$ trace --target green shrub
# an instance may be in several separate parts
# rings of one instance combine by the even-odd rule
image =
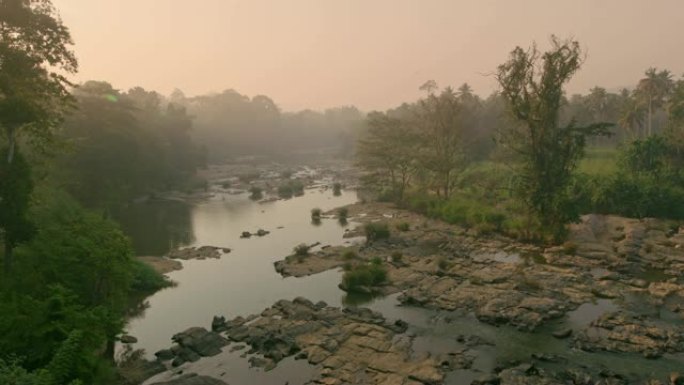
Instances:
[[[447,258],[443,257],[438,260],[438,266],[439,270],[444,271],[448,270],[449,269],[451,265]]]
[[[401,252],[397,251],[396,251],[391,254],[391,258],[392,262],[397,263],[402,262],[403,258],[403,254]]]
[[[278,195],[282,198],[290,198],[294,196],[302,196],[304,193],[304,186],[302,182],[298,180],[291,180],[281,184],[278,188]]]
[[[345,221],[348,217],[348,208],[344,207],[337,209],[338,219],[342,220],[344,219]]]
[[[341,195],[342,185],[339,183],[334,183],[333,186],[333,193],[335,196],[339,196]]]
[[[306,256],[308,255],[310,250],[310,246],[307,245],[302,243],[294,247],[293,251],[295,256]]]
[[[357,254],[357,253],[352,250],[346,250],[342,255],[342,259],[347,261],[354,260],[358,259],[359,258]]]
[[[411,230],[410,229],[410,224],[407,222],[401,222],[396,225],[396,227],[398,230],[403,232]]]
[[[386,282],[387,280],[387,270],[380,264],[374,264],[370,264],[362,265],[358,265],[345,272],[342,278],[342,286],[348,291],[354,292],[355,291],[365,291],[361,288],[370,288],[378,286]]]
[[[387,239],[390,235],[390,231],[387,223],[381,222],[372,222],[374,223],[369,223],[364,226],[364,231],[366,236],[367,242],[371,242],[382,239]]]
[[[254,186],[249,189],[250,195],[250,199],[255,200],[259,200],[263,198],[263,193],[261,188],[256,186]]]
[[[320,208],[315,208],[311,210],[311,218],[315,220],[316,219],[320,220],[321,219],[322,211]]]
[[[151,293],[167,287],[172,286],[172,282],[167,279],[164,275],[160,274],[150,266],[143,262],[136,259],[134,259],[132,264],[133,272],[131,285],[131,289],[133,292],[144,293]]]

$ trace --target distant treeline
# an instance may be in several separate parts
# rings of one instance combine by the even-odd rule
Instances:
[[[227,90],[221,93],[186,98],[181,91],[174,92],[170,98],[172,102],[186,107],[194,120],[193,138],[207,149],[211,161],[222,161],[228,158],[243,155],[279,155],[295,152],[310,152],[326,148],[338,155],[351,155],[354,142],[365,118],[365,114],[352,106],[332,108],[322,112],[310,110],[295,112],[283,112],[269,96],[258,95],[251,98],[232,90]]]
[[[108,83],[91,81],[83,84],[73,90],[75,108],[71,114],[67,115],[64,123],[57,133],[60,142],[67,147],[58,154],[55,179],[84,204],[93,207],[104,207],[117,204],[151,192],[185,187],[192,179],[197,168],[206,164],[206,150],[194,143],[191,137],[193,122],[183,106],[168,102],[160,95],[137,87],[124,93],[116,90]]]

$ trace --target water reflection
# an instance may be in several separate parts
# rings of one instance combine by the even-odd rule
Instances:
[[[159,256],[164,255],[174,248],[190,244],[194,241],[194,233],[191,218],[192,207],[185,202],[171,201],[151,201],[146,203],[134,204],[120,209],[114,213],[114,218],[119,222],[124,233],[131,238],[135,252],[139,255],[152,255]]]
[[[128,333],[138,337],[139,343],[134,347],[146,349],[148,356],[158,350],[170,346],[172,335],[191,326],[210,326],[213,315],[223,315],[229,318],[259,313],[280,299],[292,299],[298,296],[304,296],[315,302],[322,300],[333,306],[341,306],[344,293],[337,286],[341,278],[341,271],[329,271],[304,278],[283,278],[274,271],[273,263],[289,253],[299,243],[329,245],[344,244],[343,231],[335,220],[322,220],[320,226],[311,226],[311,207],[318,207],[325,210],[356,202],[356,194],[347,191],[335,198],[331,191],[307,191],[304,196],[282,201],[262,203],[251,201],[247,194],[237,195],[219,194],[209,201],[191,206],[187,229],[193,234],[189,246],[207,245],[232,248],[232,252],[217,260],[183,261],[184,269],[169,274],[179,287],[161,291],[148,299],[149,307],[138,317],[129,321]],[[260,237],[240,238],[243,231],[257,232],[257,228],[267,230],[270,234]],[[134,239],[144,239],[151,229],[141,225],[132,228],[140,233],[132,234]]]

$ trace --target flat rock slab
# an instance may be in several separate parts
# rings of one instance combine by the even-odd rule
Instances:
[[[199,247],[190,247],[181,249],[177,249],[170,252],[167,257],[171,259],[180,259],[185,260],[196,259],[201,260],[211,258],[216,259],[220,258],[222,253],[229,253],[232,249],[212,246],[203,246]]]
[[[176,379],[170,381],[164,382],[158,382],[150,385],[229,385],[221,380],[216,379],[212,377],[204,376],[199,376],[195,374],[187,374],[189,375],[184,375]]]

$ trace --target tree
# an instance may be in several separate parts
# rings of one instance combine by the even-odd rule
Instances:
[[[458,95],[448,86],[440,94],[430,93],[426,98],[419,101],[417,111],[416,123],[419,128],[421,141],[420,160],[424,167],[433,174],[438,195],[448,200],[455,181],[454,173],[465,165],[463,107]]]
[[[519,181],[518,196],[528,209],[535,216],[540,229],[546,229],[555,240],[560,240],[565,233],[565,224],[578,218],[578,212],[568,192],[573,172],[583,153],[587,137],[606,134],[609,124],[597,123],[579,127],[573,119],[566,125],[560,126],[559,113],[563,99],[563,87],[581,67],[583,56],[579,43],[571,40],[563,41],[552,35],[551,50],[541,54],[534,44],[528,51],[518,47],[511,52],[509,60],[498,68],[497,78],[512,114],[521,124],[501,133],[500,142],[519,156],[521,163],[517,176]]]
[[[633,97],[627,97],[623,106],[621,114],[617,124],[624,130],[628,132],[631,140],[642,136],[641,135],[642,127],[645,119],[643,110],[638,102]]]
[[[653,109],[663,106],[665,100],[672,90],[674,84],[671,77],[671,73],[667,70],[658,71],[656,68],[649,68],[645,73],[646,77],[640,80],[637,86],[636,93],[641,102],[647,106],[648,116],[648,136],[652,135]]]
[[[59,121],[65,110],[72,100],[68,90],[70,84],[63,73],[74,73],[77,69],[77,61],[69,47],[72,43],[69,31],[62,23],[49,0],[1,0],[0,5],[0,125],[4,129],[8,142],[7,162],[11,163],[15,154],[19,130],[25,130],[36,139],[44,139],[49,137],[50,131]]]
[[[415,147],[417,135],[406,122],[398,118],[391,117],[384,113],[374,112],[368,115],[368,129],[364,137],[359,141],[358,152],[358,165],[368,171],[381,173],[377,176],[381,181],[387,180],[395,198],[401,201],[415,171],[416,165],[416,152]]]
[[[12,269],[13,250],[19,243],[29,240],[34,232],[33,224],[27,219],[30,201],[30,195],[33,188],[30,166],[21,154],[17,153],[13,158],[13,163],[0,162],[0,233],[4,242],[4,270],[7,275]],[[0,155],[5,159],[6,151],[0,151]]]
[[[13,248],[29,234],[25,216],[27,204],[32,187],[26,180],[28,166],[18,155],[18,134],[25,132],[33,143],[42,144],[51,137],[51,129],[57,125],[72,100],[67,88],[70,84],[63,73],[75,73],[78,61],[68,47],[72,43],[68,29],[63,25],[49,0],[0,0],[0,127],[7,137],[7,149],[3,154],[7,164],[3,171],[5,177],[0,180],[0,190],[3,194],[0,198],[4,205],[22,202],[18,207],[13,207],[10,214],[5,214],[0,222],[5,246],[5,268],[7,273],[11,269]]]

